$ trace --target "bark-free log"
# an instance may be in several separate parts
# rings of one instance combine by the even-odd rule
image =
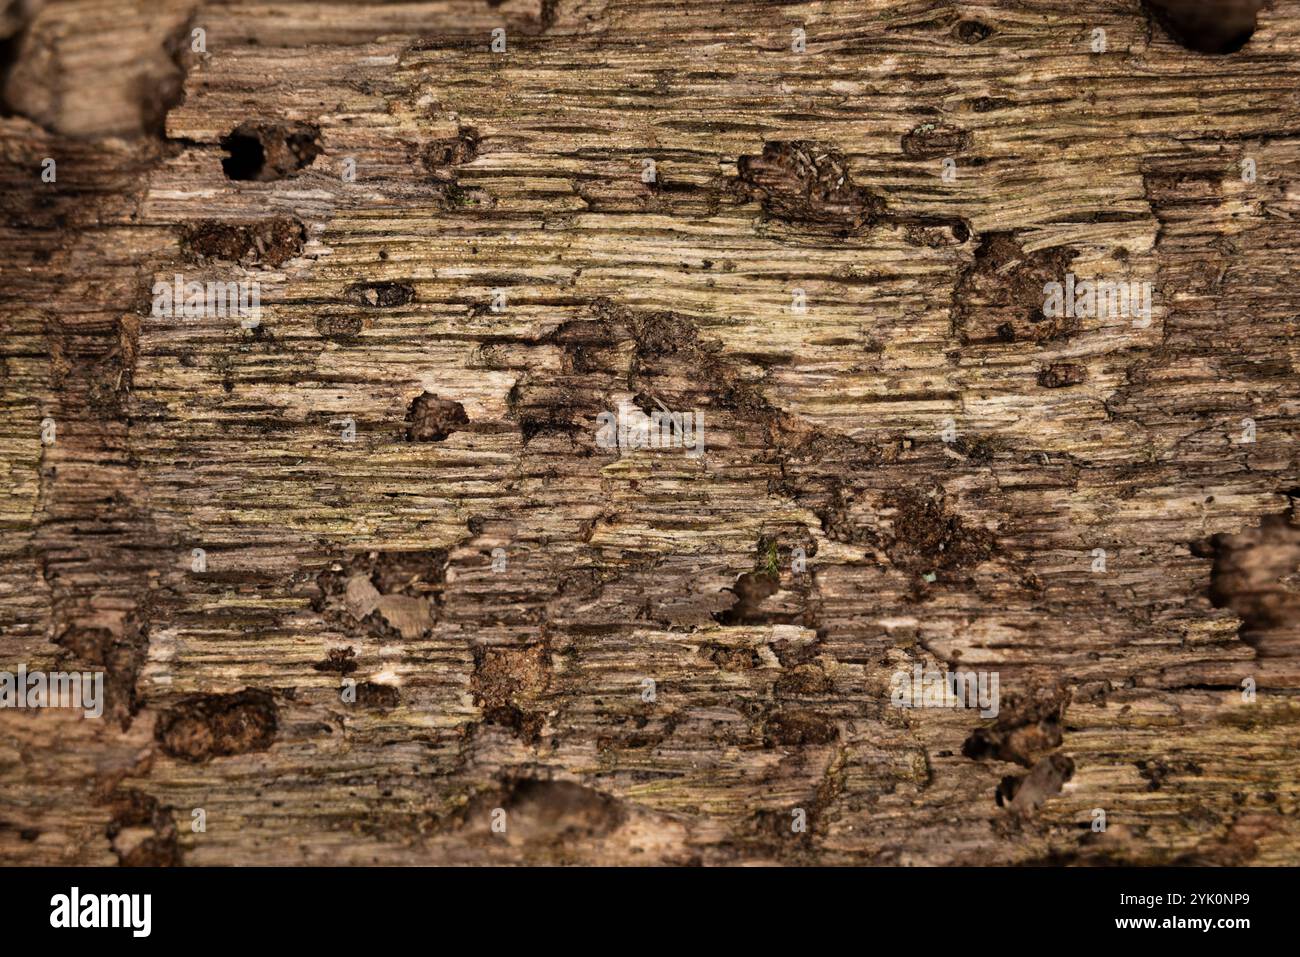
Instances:
[[[0,251],[5,270],[0,460],[9,493],[0,512],[0,666],[104,668],[110,695],[103,721],[52,711],[0,711],[0,859],[15,863],[814,862],[837,863],[1298,863],[1297,560],[1296,216],[1300,214],[1300,3],[1277,0],[1236,53],[1189,51],[1136,2],[696,4],[587,0],[374,4],[178,4],[132,20],[106,1],[46,4],[9,40]],[[998,714],[894,706],[894,680],[917,666],[998,674]],[[704,454],[677,447],[621,451],[597,440],[601,412],[701,412]],[[260,317],[154,315],[152,288],[182,281],[257,283]],[[1043,288],[1071,277],[1151,292],[1151,314],[1048,309]],[[111,24],[135,74],[83,53],[95,24]],[[184,72],[182,96],[159,92],[169,62]],[[38,103],[42,81],[65,93]]]

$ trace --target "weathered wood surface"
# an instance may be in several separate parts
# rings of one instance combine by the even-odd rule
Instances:
[[[1300,253],[1300,2],[1275,0],[1238,53],[1190,51],[1128,0],[684,4],[599,0],[354,4],[308,3],[138,4],[101,0],[11,10],[2,169],[0,405],[0,668],[104,667],[110,679],[106,718],[0,710],[0,859],[8,863],[1299,863],[1300,591],[1296,254]],[[706,454],[598,447],[596,415],[631,400],[704,413]],[[1149,328],[1120,317],[1042,321],[1042,286],[1066,273],[1150,282],[1156,292]],[[891,705],[890,675],[918,664],[999,672],[1001,715]],[[261,283],[263,323],[151,316],[151,285],[174,276]],[[229,179],[222,142],[240,128],[267,160]],[[42,158],[57,158],[57,183],[40,182]],[[205,29],[207,53],[189,52],[191,27]],[[357,703],[340,700],[343,678],[359,682]]]

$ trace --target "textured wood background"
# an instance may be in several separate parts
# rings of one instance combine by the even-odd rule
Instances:
[[[438,863],[1300,863],[1300,556],[1296,258],[1300,251],[1300,2],[1274,0],[1239,52],[1199,53],[1205,32],[1130,0],[665,3],[652,0],[469,0],[396,3],[11,2],[1,17],[0,188],[0,668],[104,668],[109,710],[98,722],[60,711],[0,711],[0,861],[19,864]],[[1001,714],[892,707],[889,676],[918,664],[999,672]],[[1152,283],[1154,319],[1042,320],[1042,285],[1067,273]],[[598,447],[599,412],[653,403],[704,413],[706,454]],[[263,323],[153,317],[150,288],[175,276],[261,284]],[[1227,0],[1216,26],[1253,22],[1255,5]],[[57,182],[40,182],[43,158],[57,159]]]

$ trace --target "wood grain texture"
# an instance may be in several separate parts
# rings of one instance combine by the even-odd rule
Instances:
[[[1300,864],[1300,644],[1295,623],[1300,548],[1295,260],[1300,253],[1300,3],[1274,0],[1237,53],[1189,51],[1136,1],[685,3],[620,0],[167,4],[48,2],[21,21],[1,120],[0,465],[7,479],[0,520],[0,666],[104,668],[110,692],[105,719],[0,710],[0,861],[25,864],[697,863],[960,864]],[[704,414],[705,455],[597,445],[600,412],[655,402]],[[918,665],[998,672],[1001,714],[894,707],[890,676]],[[1121,316],[1045,320],[1042,286],[1066,273],[1152,284],[1153,320],[1144,328]],[[152,285],[184,279],[260,283],[262,323],[152,316]],[[250,179],[229,179],[231,156],[251,162]],[[45,156],[58,158],[57,183],[39,181]],[[206,30],[206,54],[188,51],[193,26]],[[59,423],[56,443],[41,445],[44,417]]]

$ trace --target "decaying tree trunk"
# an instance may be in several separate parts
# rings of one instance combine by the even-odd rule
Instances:
[[[1300,555],[1296,257],[1300,248],[1300,2],[1221,3],[1218,19],[1135,0],[670,4],[639,0],[485,0],[379,3],[11,2],[4,14],[0,327],[0,669],[104,670],[108,689],[103,719],[64,710],[0,710],[0,861],[23,864],[434,863],[1300,863]],[[916,669],[997,674],[999,711],[896,706],[894,691]],[[632,448],[601,441],[601,415],[622,409],[625,423],[661,409],[702,415],[702,447]],[[261,313],[191,316],[158,296],[179,282],[256,284]],[[1068,279],[1126,283],[1129,312],[1051,309],[1044,289]]]

